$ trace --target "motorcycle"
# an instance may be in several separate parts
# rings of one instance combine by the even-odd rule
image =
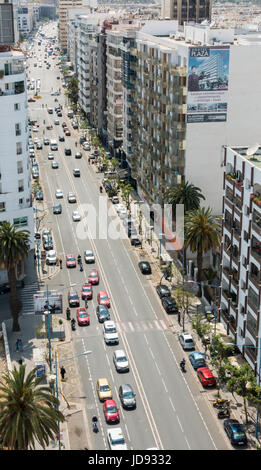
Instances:
[[[213,406],[216,408],[223,408],[225,406],[229,406],[230,401],[228,400],[222,399],[218,399],[214,401],[213,402]]]
[[[99,431],[98,426],[98,419],[95,415],[92,419],[93,428],[93,432],[97,433]]]
[[[81,256],[82,255],[78,255],[77,260],[79,265],[82,263]]]
[[[70,314],[70,310],[68,307],[66,310],[66,314],[67,320],[70,320],[71,318]]]
[[[225,406],[223,407],[219,410],[217,415],[218,417],[218,419],[229,418],[230,418],[230,410],[228,406]]]
[[[74,317],[71,321],[71,327],[72,331],[75,331],[76,329],[75,325],[75,321]]]
[[[100,187],[99,190],[100,188],[100,193],[104,192],[103,191],[103,189],[101,185]]]
[[[83,265],[81,260],[80,265],[80,270],[82,273],[83,269]]]
[[[47,130],[52,130],[53,128],[52,124],[51,126],[50,124],[48,127],[47,125]]]
[[[186,372],[185,364],[185,360],[182,360],[180,363],[180,367],[182,372]]]

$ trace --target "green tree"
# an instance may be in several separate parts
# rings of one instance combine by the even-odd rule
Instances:
[[[132,193],[133,189],[133,187],[129,184],[122,184],[121,187],[121,191],[122,197],[127,207],[128,210],[130,206],[130,194]]]
[[[222,339],[222,335],[216,335],[212,337],[212,341],[209,347],[210,352],[211,356],[211,362],[217,371],[217,375],[219,384],[226,379],[226,372],[229,366],[228,357],[232,352],[233,346],[226,344]]]
[[[183,328],[184,330],[185,322],[185,317],[188,313],[190,308],[193,304],[194,297],[192,293],[183,288],[183,286],[178,286],[174,291],[172,295],[172,296],[175,300],[177,304],[179,311],[182,311],[182,320]]]
[[[203,255],[210,250],[215,250],[220,246],[221,238],[221,228],[220,217],[214,216],[211,213],[211,209],[203,207],[189,212],[185,215],[185,248],[189,247],[192,252],[197,254],[198,281],[203,281]]]
[[[71,102],[76,105],[78,102],[78,81],[76,77],[72,77],[70,81],[68,83],[67,89],[65,92]]]
[[[10,284],[10,292],[9,303],[13,320],[13,325],[12,327],[13,331],[20,331],[20,328],[18,319],[19,313],[22,307],[22,304],[17,295],[16,276],[16,265],[27,256],[29,251],[29,240],[30,232],[27,230],[19,230],[7,221],[4,221],[0,227],[0,264],[4,266],[7,271],[9,284]]]
[[[205,317],[203,314],[199,313],[193,318],[192,323],[192,327],[196,332],[202,343],[205,347],[205,351],[206,353],[207,339],[207,338],[211,332],[212,328],[211,324],[209,322],[205,321]]]
[[[205,200],[205,196],[201,193],[201,189],[186,181],[179,183],[176,187],[169,188],[165,193],[164,198],[165,202],[172,204],[173,208],[173,213],[176,214],[175,208],[177,204],[184,204],[184,215],[189,211],[198,209],[200,206],[200,201],[201,199]]]
[[[10,372],[4,373],[3,379],[0,383],[0,433],[3,447],[7,447],[10,450],[26,450],[35,449],[36,441],[44,448],[49,445],[49,441],[57,438],[58,434],[58,421],[63,422],[65,419],[63,415],[58,409],[59,401],[52,392],[50,387],[40,386],[44,377],[36,378],[36,369],[34,369],[25,376],[25,365],[21,365],[17,371],[16,367]]]

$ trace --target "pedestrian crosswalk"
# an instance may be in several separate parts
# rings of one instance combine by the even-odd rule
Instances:
[[[26,285],[22,288],[18,290],[19,299],[21,300],[22,304],[22,309],[20,313],[20,315],[27,315],[34,314],[34,294],[36,294],[39,290],[39,286],[37,281],[33,283]]]
[[[151,319],[153,320],[133,321],[126,321],[114,322],[116,323],[117,331],[121,333],[133,333],[149,331],[164,331],[168,329],[168,325],[166,321],[159,319]]]

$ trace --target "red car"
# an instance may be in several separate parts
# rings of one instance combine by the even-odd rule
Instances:
[[[69,268],[76,267],[76,259],[74,255],[73,254],[70,254],[66,255],[66,266]]]
[[[32,98],[30,98],[29,97],[28,102],[35,102],[36,100]]]
[[[98,285],[99,283],[99,275],[98,270],[94,269],[90,271],[89,274],[88,278],[88,282],[93,285]]]
[[[214,386],[216,385],[216,380],[211,371],[208,367],[202,367],[197,369],[197,374],[199,379],[203,386],[203,387]]]
[[[84,301],[87,297],[88,300],[91,300],[93,295],[92,284],[88,284],[86,283],[82,285],[81,296]]]
[[[79,326],[88,325],[90,324],[90,318],[87,310],[85,307],[81,307],[76,309],[76,313],[78,324]]]
[[[103,409],[105,417],[106,422],[109,423],[119,423],[120,421],[119,409],[118,409],[115,401],[113,400],[106,400],[103,405]]]
[[[65,133],[66,136],[70,136],[71,134],[69,130],[66,130]]]
[[[106,307],[110,307],[110,299],[106,291],[99,291],[97,295],[97,300],[99,305],[105,305]]]

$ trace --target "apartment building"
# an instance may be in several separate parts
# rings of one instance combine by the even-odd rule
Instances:
[[[224,180],[222,248],[221,289],[220,314],[220,320],[224,325],[228,333],[233,339],[245,358],[258,376],[261,352],[260,348],[261,328],[260,316],[261,304],[261,165],[261,149],[258,145],[250,147],[224,147]]]
[[[30,160],[28,153],[28,123],[27,102],[26,81],[25,58],[21,51],[12,49],[9,45],[1,45],[0,50],[0,107],[1,111],[0,116],[0,138],[1,142],[0,155],[0,223],[3,221],[8,221],[18,228],[30,230],[30,247],[33,248],[34,225],[33,220],[33,212],[31,191]],[[17,267],[17,274],[18,278],[23,278],[23,267],[20,263]],[[0,282],[6,281],[6,272],[2,270],[0,273]]]
[[[17,10],[18,27],[19,33],[25,36],[29,35],[29,34],[33,29],[35,22],[35,13],[33,7],[28,5],[22,6],[20,5]]]
[[[211,21],[212,5],[212,0],[162,0],[161,7],[161,14],[162,18],[167,18],[171,19],[178,20],[179,25],[183,25],[186,22],[193,21],[197,23],[200,23],[205,20]]]
[[[82,7],[83,3],[84,0],[59,0],[58,8],[59,22],[58,20],[59,36],[59,40],[62,50],[66,51],[67,49],[67,20],[68,22],[67,14],[67,10],[69,9]]]

